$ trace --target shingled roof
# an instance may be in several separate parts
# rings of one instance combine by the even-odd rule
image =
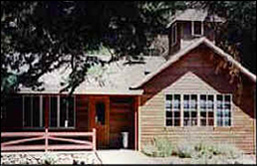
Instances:
[[[180,10],[176,11],[175,15],[173,16],[167,26],[168,27],[170,27],[174,22],[179,21],[202,21],[219,22],[224,22],[225,20],[221,18],[216,15],[209,15],[207,10],[201,9],[187,9],[185,10]]]
[[[139,60],[130,62],[125,58],[118,61],[110,64],[103,67],[99,65],[97,65],[89,69],[87,76],[85,76],[85,81],[83,82],[75,89],[74,94],[99,94],[133,95],[137,95],[142,94],[142,90],[130,90],[129,86],[130,87],[136,83],[144,78],[149,72],[153,72],[158,69],[158,68],[167,61],[163,57],[159,56],[144,56],[143,60]],[[53,72],[44,74],[39,80],[43,82],[42,88],[45,90],[41,91],[37,91],[30,88],[22,87],[20,89],[20,93],[27,94],[57,94],[61,92],[59,91],[65,87],[59,83],[67,81],[69,75],[72,69],[68,66],[64,66],[61,68],[57,69]]]

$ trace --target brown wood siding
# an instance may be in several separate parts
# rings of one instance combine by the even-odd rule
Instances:
[[[16,131],[20,129],[22,127],[23,123],[22,119],[23,115],[22,108],[22,98],[18,95],[12,95],[8,100],[7,98],[6,104],[6,110],[4,110],[2,114],[1,125],[1,131]]]
[[[77,95],[75,101],[76,99],[76,116],[75,120],[76,126],[76,130],[81,131],[89,131],[89,97],[87,96],[81,95]]]
[[[126,131],[130,132],[129,133],[129,148],[134,148],[134,119],[133,102],[133,98],[128,98],[118,96],[120,97],[112,97],[111,100],[110,120],[110,147],[113,148],[121,148],[122,146],[122,139],[121,132]],[[118,100],[116,99],[121,99],[124,101],[122,102],[116,101]]]
[[[237,80],[230,84],[229,82],[230,78],[227,68],[221,70],[215,75],[215,71],[217,64],[221,59],[218,55],[213,55],[215,58],[211,58],[212,51],[204,46],[201,46],[192,51],[168,68],[152,79],[145,85],[143,86],[144,92],[143,96],[141,97],[140,116],[140,122],[141,126],[140,131],[140,138],[141,150],[144,145],[154,137],[167,136],[172,143],[176,144],[187,139],[206,140],[211,140],[215,142],[225,142],[232,143],[249,154],[254,152],[254,104],[254,96],[253,92],[256,86],[253,82],[249,81],[249,79],[242,75],[243,89],[241,97],[238,95]],[[194,94],[199,93],[206,94],[229,93],[233,94],[232,127],[196,127],[165,127],[165,93],[190,93]]]
[[[110,118],[108,125],[108,134],[110,134],[110,138],[108,140],[108,147],[113,148],[121,148],[122,146],[121,131],[129,131],[129,147],[127,148],[133,149],[135,145],[134,124],[134,97],[116,96],[112,96],[104,95],[100,96],[88,95],[75,95],[75,128],[67,128],[69,129],[61,128],[50,128],[49,131],[60,131],[79,132],[77,131],[83,132],[92,131],[90,125],[90,121],[95,116],[89,114],[89,106],[91,101],[91,107],[93,107],[94,101],[97,97],[108,99],[112,99],[107,103],[106,107],[110,108],[110,111],[107,116]],[[2,132],[6,131],[10,132],[15,131],[44,131],[44,128],[23,128],[22,101],[21,95],[17,95],[12,97],[8,102],[7,106],[8,111],[3,120],[1,120],[1,130]],[[126,102],[117,102],[117,100],[123,100]],[[45,96],[57,96],[55,95],[49,95],[42,95]],[[102,136],[99,134],[97,140]],[[102,133],[105,135],[107,133]]]

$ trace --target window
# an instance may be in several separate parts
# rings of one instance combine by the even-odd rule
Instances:
[[[193,24],[192,29],[193,27],[192,31],[192,35],[203,35],[203,29],[204,31],[203,27],[203,23],[199,21],[195,21],[191,23]]]
[[[45,125],[45,110],[49,109],[49,127],[53,128],[64,127],[74,127],[75,125],[75,116],[74,97],[69,98],[64,96],[58,97],[60,96],[50,96],[52,97],[44,96],[23,96],[23,126],[26,127],[44,127]]]
[[[70,97],[61,97],[60,100],[60,127],[63,127],[74,126],[74,98]]]
[[[43,127],[43,125],[44,125],[41,117],[45,114],[44,113],[40,106],[41,106],[40,96],[23,96],[23,126],[26,127]]]
[[[193,126],[197,125],[197,95],[184,95],[184,104],[183,102],[184,108],[184,126]]]
[[[195,94],[182,94],[184,95],[176,94],[167,94],[165,101],[165,116],[166,126],[183,126],[181,125],[188,126],[214,126],[214,121],[216,126],[231,126],[231,121],[232,99],[231,95],[226,94],[222,95],[203,94],[199,95]],[[183,115],[180,114],[183,109]],[[183,96],[183,101],[182,99]]]
[[[105,125],[105,103],[103,102],[98,102],[98,104],[97,102],[95,106],[96,108],[96,118],[95,116],[96,120],[96,123],[99,123],[101,125]]]
[[[181,104],[180,104],[181,102],[180,95],[176,95],[177,94],[173,95],[166,95],[166,126],[180,126],[180,114]]]
[[[214,124],[214,96],[212,95],[200,95],[200,122],[201,126],[213,126]]]
[[[57,127],[58,125],[57,117],[58,115],[57,116],[58,112],[58,100],[57,96],[51,96],[50,98],[50,102],[49,117],[49,127]]]
[[[60,96],[51,96],[50,99],[50,104],[49,109],[50,107],[49,120],[49,127],[54,128],[70,127],[74,127],[75,112],[74,103],[74,97]]]
[[[171,33],[171,41],[172,45],[175,45],[177,42],[177,24],[176,23],[172,26]]]
[[[217,121],[217,126],[231,126],[231,96],[229,95],[217,95],[217,115],[216,113],[217,119],[216,119]]]

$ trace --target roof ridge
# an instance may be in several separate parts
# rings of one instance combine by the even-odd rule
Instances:
[[[225,52],[220,48],[214,44],[208,39],[205,37],[200,37],[199,40],[194,43],[193,43],[180,52],[179,52],[174,55],[164,64],[158,69],[154,72],[145,77],[142,81],[138,83],[131,87],[130,88],[132,89],[136,89],[140,87],[149,81],[159,73],[161,72],[185,55],[192,50],[197,47],[201,44],[204,43],[209,47],[215,52],[221,56],[222,56],[235,65],[240,69],[242,73],[246,74],[248,76],[255,82],[256,82],[256,75],[251,72],[243,66],[230,55]]]

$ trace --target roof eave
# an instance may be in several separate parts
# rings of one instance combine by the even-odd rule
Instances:
[[[176,54],[166,63],[162,66],[156,72],[152,73],[146,77],[145,78],[144,80],[130,87],[132,89],[138,89],[142,87],[143,85],[149,81],[159,73],[161,72],[185,55],[192,50],[197,47],[201,44],[204,43],[209,47],[213,49],[213,51],[222,56],[226,59],[231,62],[239,68],[241,72],[245,74],[254,82],[256,82],[256,75],[252,73],[238,62],[232,58],[229,54],[225,53],[223,50],[216,46],[210,41],[205,37],[203,37],[200,39],[195,43],[190,46],[185,50],[181,52],[176,55]]]
[[[141,95],[143,94],[143,90],[134,90],[130,89],[132,90],[94,90],[76,91],[72,93],[75,95],[121,95],[136,96]],[[60,91],[58,89],[54,90],[39,91],[35,91],[27,89],[22,89],[16,93],[20,94],[31,95],[36,94],[41,95],[54,94],[58,95],[59,94],[69,94],[69,92],[64,92],[60,93]]]

